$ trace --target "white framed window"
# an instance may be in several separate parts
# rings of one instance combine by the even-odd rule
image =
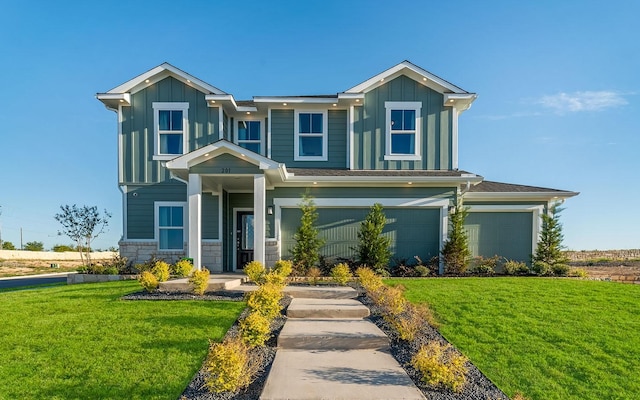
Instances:
[[[386,134],[385,145],[386,149],[384,159],[387,160],[421,160],[420,147],[421,134],[420,130],[422,118],[421,117],[422,102],[385,102],[386,116]]]
[[[258,154],[262,154],[262,139],[264,136],[262,130],[263,124],[258,120],[238,120],[236,124],[236,139],[238,145]]]
[[[155,238],[158,244],[158,251],[169,251],[184,250],[184,245],[187,219],[186,212],[187,207],[185,202],[161,202],[159,201],[154,203],[155,207]]]
[[[296,110],[294,114],[294,161],[328,161],[328,114],[327,110],[316,111]]]
[[[154,159],[159,160],[167,160],[186,153],[188,150],[188,115],[189,103],[183,102],[154,102],[152,105],[154,112],[154,132],[155,150]]]

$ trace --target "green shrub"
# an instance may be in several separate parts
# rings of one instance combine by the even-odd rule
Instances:
[[[209,353],[205,363],[205,368],[208,373],[205,377],[205,385],[211,391],[216,393],[225,392],[235,392],[249,385],[259,370],[261,361],[258,357],[251,357],[249,353],[249,346],[243,342],[240,338],[233,338],[224,341],[223,343],[214,343],[210,345]]]
[[[553,274],[556,276],[567,276],[570,269],[568,265],[560,263],[559,263],[552,265],[551,269]]]
[[[543,276],[547,276],[552,274],[552,270],[551,265],[545,262],[541,261],[534,261],[532,266],[532,270],[536,275]]]
[[[507,260],[503,266],[505,274],[510,275],[526,275],[530,273],[529,268],[526,263],[513,260]]]
[[[244,266],[244,271],[245,273],[251,281],[257,284],[262,284],[264,281],[264,275],[266,274],[266,270],[264,266],[261,262],[255,260],[250,262]]]
[[[159,282],[164,282],[168,280],[170,276],[170,268],[169,264],[163,261],[157,261],[155,265],[153,267],[151,271],[157,278]]]
[[[104,269],[104,274],[111,275],[118,275],[119,273],[118,269],[117,268],[113,266],[110,266]]]
[[[143,263],[135,264],[134,269],[139,273],[143,272],[144,271],[151,271],[155,267],[156,263],[163,260],[158,258],[154,256],[153,255],[150,259]]]
[[[498,255],[488,258],[483,257],[479,256],[475,258],[471,261],[471,267],[469,270],[470,273],[480,275],[490,275],[494,274],[500,257]]]
[[[159,282],[157,278],[154,274],[149,271],[143,271],[138,279],[139,282],[146,291],[149,292],[155,291],[159,287]]]
[[[185,259],[182,259],[172,265],[171,271],[173,275],[180,277],[188,277],[191,273],[193,269],[193,266],[191,262]]]
[[[240,321],[240,334],[245,343],[251,346],[262,346],[270,338],[270,320],[258,311],[254,310],[248,314],[245,318]]]
[[[353,277],[349,266],[345,263],[340,263],[335,266],[331,271],[331,277],[337,284],[342,285],[346,285]]]
[[[189,281],[193,286],[193,292],[198,295],[204,295],[208,287],[210,273],[208,269],[204,268],[198,271],[194,271],[191,277],[190,276]]]
[[[392,254],[390,248],[391,242],[391,238],[383,233],[386,223],[386,217],[383,211],[383,206],[377,202],[371,207],[369,212],[361,224],[357,234],[358,240],[358,245],[356,250],[360,264],[369,266],[377,272],[381,273],[386,270]]]
[[[367,267],[360,267],[355,271],[360,283],[367,292],[371,292],[376,291],[380,288],[384,286],[384,284],[380,276],[375,273],[374,271]]]
[[[307,272],[307,276],[308,280],[311,285],[317,285],[320,277],[321,277],[321,272],[320,268],[316,267],[310,267]]]
[[[279,315],[281,310],[280,302],[283,296],[281,286],[270,283],[265,283],[256,290],[248,295],[247,304],[251,309],[257,311],[270,320]]]
[[[582,268],[573,268],[568,272],[568,276],[572,277],[587,278],[589,277],[589,275],[586,269]]]
[[[283,260],[281,259],[277,261],[276,262],[272,270],[272,272],[274,272],[283,277],[286,278],[290,276],[293,270],[293,262],[289,260]]]
[[[416,274],[420,277],[425,277],[429,276],[431,271],[430,270],[427,266],[421,265],[417,265],[415,268]]]
[[[421,375],[422,381],[433,386],[443,385],[455,392],[460,392],[465,384],[467,369],[465,365],[467,361],[466,357],[454,351],[449,344],[443,345],[436,341],[432,341],[427,344],[422,346],[412,359],[411,364]]]

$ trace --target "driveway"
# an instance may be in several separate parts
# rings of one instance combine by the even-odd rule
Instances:
[[[12,288],[16,287],[49,284],[58,283],[67,281],[67,275],[70,273],[56,273],[52,274],[46,274],[14,277],[0,278],[0,289]]]

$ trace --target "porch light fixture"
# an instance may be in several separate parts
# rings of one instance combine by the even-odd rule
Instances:
[[[334,102],[333,107],[336,107],[338,105],[335,103]]]
[[[187,83],[191,83],[192,82],[188,79],[187,78]]]
[[[268,206],[267,209],[267,214],[269,215],[273,215],[273,206]]]
[[[149,79],[147,79],[146,78],[145,83],[149,83]]]
[[[317,181],[316,183],[314,180],[313,185],[317,185]]]
[[[205,157],[207,157],[211,154],[207,153],[206,152]]]
[[[287,105],[286,101],[284,104],[283,102],[283,106],[287,106]]]
[[[250,115],[250,112],[248,111],[245,113],[248,115]]]
[[[408,185],[412,185],[412,182],[410,181],[409,180]]]
[[[360,102],[360,99],[356,99],[356,102]]]

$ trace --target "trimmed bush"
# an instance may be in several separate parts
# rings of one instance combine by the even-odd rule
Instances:
[[[552,274],[552,272],[551,265],[545,262],[541,261],[534,261],[532,266],[532,270],[536,275],[543,276],[547,276]]]
[[[568,272],[568,276],[572,277],[587,278],[589,277],[589,275],[587,270],[583,268],[573,268]]]
[[[507,260],[503,266],[505,274],[510,275],[526,275],[530,273],[529,267],[525,264],[527,263],[511,260]]]
[[[284,278],[286,278],[290,276],[293,270],[293,262],[289,260],[278,260],[275,264],[272,270],[272,271],[281,276]]]
[[[152,292],[156,290],[159,286],[159,282],[157,278],[154,274],[149,271],[143,271],[140,276],[138,280],[144,289],[148,292]]]
[[[185,259],[182,259],[175,263],[172,267],[172,274],[179,277],[188,277],[191,273],[193,269],[193,266],[191,262]]]
[[[158,279],[159,282],[164,282],[168,280],[170,276],[170,268],[169,264],[163,261],[158,261],[154,266],[151,271]]]
[[[198,295],[204,295],[208,287],[210,273],[208,269],[204,268],[199,271],[194,271],[192,275],[189,279],[189,281],[193,286],[193,292]]]
[[[240,321],[240,334],[245,343],[251,346],[262,346],[270,338],[270,320],[258,311],[254,310],[248,314],[245,318]]]
[[[415,268],[416,274],[420,277],[425,277],[429,276],[431,271],[430,270],[427,266],[421,265],[417,265]]]
[[[465,384],[467,369],[465,365],[467,361],[466,357],[456,352],[449,344],[443,345],[436,341],[432,341],[427,344],[422,346],[417,353],[411,360],[411,364],[421,375],[422,381],[433,386],[443,385],[455,392],[460,392]]]
[[[247,304],[251,309],[257,311],[270,320],[279,315],[281,310],[280,301],[283,296],[281,286],[270,283],[265,283],[256,290],[248,295]]]
[[[473,274],[482,275],[493,275],[500,259],[498,255],[488,258],[480,256],[475,258],[471,261],[471,268],[469,268],[469,272]]]
[[[353,277],[349,266],[345,263],[340,263],[335,266],[331,271],[331,277],[337,284],[345,286]]]
[[[264,266],[261,262],[255,260],[250,262],[244,266],[244,272],[253,283],[259,284],[264,283],[264,275],[266,274],[266,270]]]
[[[104,269],[104,274],[111,275],[118,275],[119,273],[118,269],[117,268],[113,266],[110,266]]]
[[[380,276],[375,273],[374,271],[367,267],[359,267],[356,271],[356,275],[358,276],[360,283],[367,292],[372,292],[377,290],[384,286],[384,284]]]
[[[556,263],[558,264],[554,264],[551,268],[552,273],[556,276],[567,276],[570,269],[568,265],[560,263]]]
[[[235,338],[226,340],[222,343],[214,343],[210,345],[209,353],[205,363],[205,368],[208,373],[205,377],[205,384],[209,390],[216,393],[225,392],[236,392],[241,389],[247,387],[259,370],[261,361],[258,357],[249,355],[249,346],[243,342],[241,338]]]
[[[307,272],[308,282],[312,285],[317,285],[320,277],[321,277],[321,272],[320,268],[316,267],[310,267]]]

